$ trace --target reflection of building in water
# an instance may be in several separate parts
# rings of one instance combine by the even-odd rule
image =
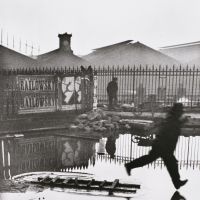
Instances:
[[[57,144],[55,139],[52,135],[48,137],[40,137],[22,138],[18,138],[6,139],[1,141],[2,147],[2,153],[1,151],[2,156],[4,173],[8,176],[8,174],[12,176],[18,174],[28,172],[40,171],[45,170],[54,170],[56,166],[56,152]]]
[[[88,167],[89,161],[94,162],[95,152],[95,142],[91,140],[81,139],[83,140],[77,139],[72,139],[61,138],[63,139],[59,140],[58,151],[58,160],[60,157],[59,164],[59,168],[66,169],[66,168],[79,167]]]
[[[0,140],[0,177],[8,178],[15,175],[28,172],[45,171],[59,171],[64,168],[72,168],[76,166],[81,167],[87,167],[90,158],[92,162],[95,154],[95,140],[78,139],[74,139],[52,136],[38,136],[36,137],[32,137],[24,138],[26,137],[14,138],[10,138]]]

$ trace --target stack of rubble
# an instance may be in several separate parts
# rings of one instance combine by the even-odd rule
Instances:
[[[88,113],[82,114],[77,117],[74,122],[70,127],[72,129],[78,130],[82,130],[89,133],[90,132],[104,132],[112,130],[137,130],[146,131],[153,126],[153,121],[149,120],[145,120],[127,119],[122,119],[122,117],[115,114],[116,113],[109,114],[111,113],[108,114],[104,111],[100,109],[95,110],[97,111],[92,111]]]

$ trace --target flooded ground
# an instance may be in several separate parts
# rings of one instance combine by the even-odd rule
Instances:
[[[195,200],[199,200],[200,164],[200,137],[180,137],[175,154],[179,161],[180,173],[182,178],[188,178],[189,182],[183,187],[177,193],[171,181],[167,171],[163,164],[162,160],[158,160],[150,165],[140,168],[132,170],[132,175],[128,176],[125,171],[124,167],[124,163],[147,153],[151,147],[146,143],[142,143],[146,146],[138,146],[139,141],[136,137],[129,134],[120,134],[114,133],[108,137],[100,138],[84,138],[49,135],[25,136],[0,139],[0,173],[1,181],[0,188],[1,192],[0,197],[1,200],[7,200],[18,199],[22,200],[41,199],[47,199],[51,200],[56,199],[111,199],[115,198],[120,199],[160,200],[176,200],[180,199]],[[30,178],[42,173],[48,175],[53,173],[60,176],[67,176],[74,173],[78,177],[84,176],[89,179],[93,178],[97,180],[108,180],[113,181],[118,178],[122,183],[140,184],[141,188],[137,190],[135,194],[125,193],[115,193],[109,196],[107,191],[88,191],[72,189],[65,189],[57,187],[48,187],[39,185],[27,184],[24,180],[29,176],[25,176],[16,182],[13,183],[11,179],[25,173],[31,173]]]

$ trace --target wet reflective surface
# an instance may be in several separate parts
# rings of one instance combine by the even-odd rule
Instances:
[[[140,168],[132,170],[132,175],[128,177],[124,169],[124,163],[147,153],[151,148],[146,140],[143,147],[138,145],[139,139],[129,134],[110,133],[107,137],[73,137],[50,135],[37,135],[6,137],[0,139],[0,191],[1,189],[0,199],[4,200],[17,199],[61,199],[65,198],[78,199],[111,199],[115,198],[122,199],[161,200],[171,200],[181,199],[194,200],[199,199],[200,165],[200,137],[180,137],[175,154],[179,162],[181,178],[188,178],[189,182],[177,192],[175,190],[165,167],[160,159],[150,165]],[[60,188],[45,187],[25,183],[22,178],[20,182],[14,182],[10,179],[24,173],[32,173],[31,179],[35,174],[46,173],[54,173],[61,176],[67,176],[73,172],[78,176],[92,177],[98,180],[112,180],[119,179],[121,182],[139,184],[141,185],[141,189],[137,190],[136,194],[115,194],[109,197],[107,192],[97,192],[64,189]]]

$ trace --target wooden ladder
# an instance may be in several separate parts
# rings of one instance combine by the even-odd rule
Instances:
[[[132,184],[122,183],[119,182],[119,179],[115,179],[114,181],[106,181],[108,180],[101,181],[93,179],[88,180],[76,178],[61,178],[57,176],[57,177],[52,178],[48,176],[44,177],[37,177],[39,178],[35,181],[31,181],[31,183],[43,185],[53,187],[69,188],[74,189],[91,190],[104,191],[108,191],[108,194],[111,195],[115,192],[122,193],[136,193],[137,189],[140,189],[140,185],[136,184]]]

